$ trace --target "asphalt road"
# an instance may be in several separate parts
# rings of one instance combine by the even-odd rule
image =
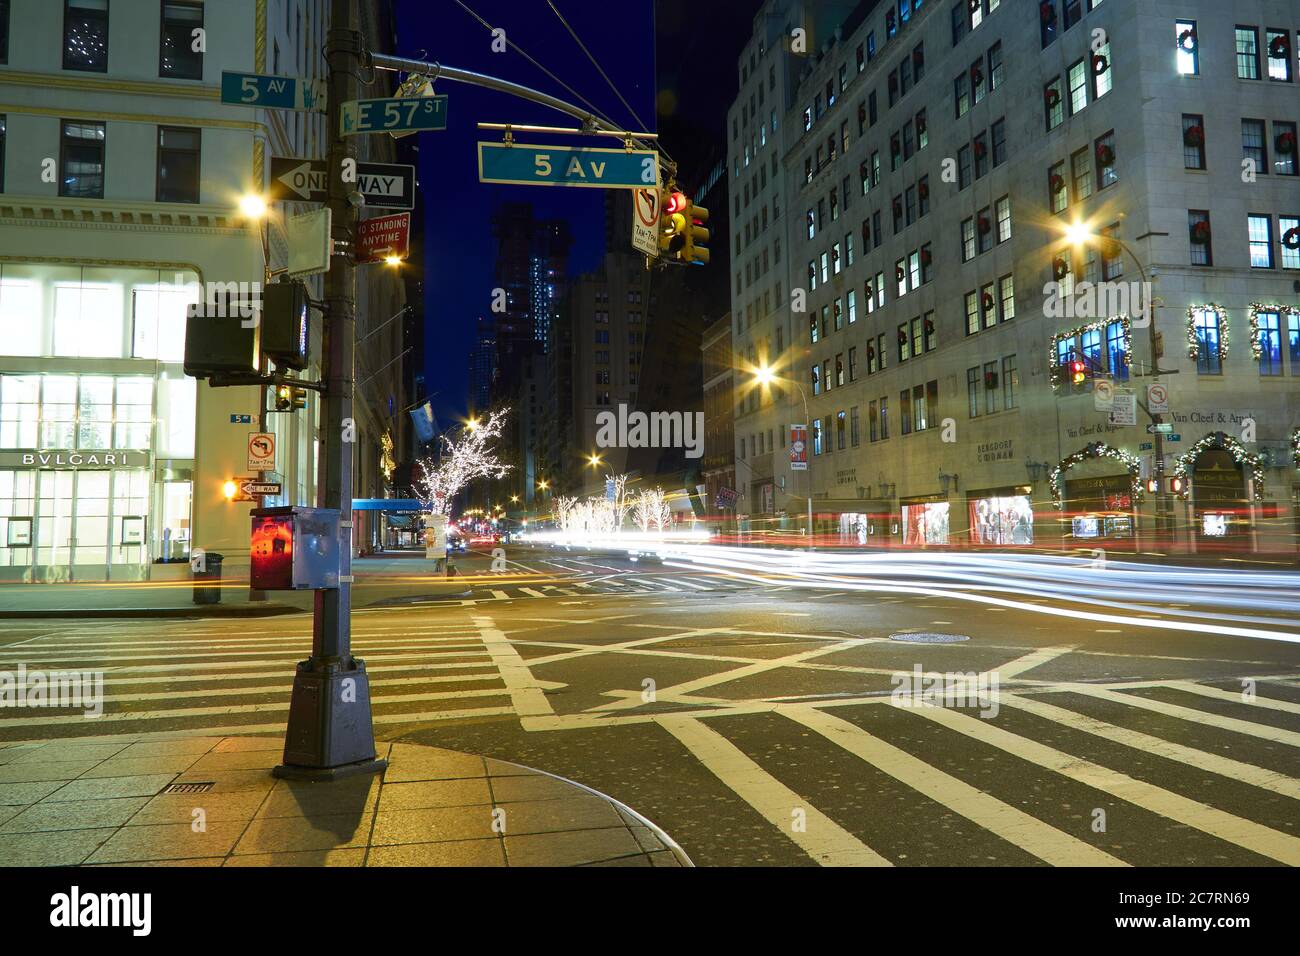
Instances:
[[[699,865],[1268,865],[1300,863],[1300,644],[1166,629],[1157,604],[1128,623],[1046,615],[1030,604],[996,608],[941,594],[865,594],[750,581],[603,555],[510,548],[506,567],[482,553],[460,563],[469,598],[403,602],[354,614],[354,650],[368,661],[378,736],[486,754],[570,777],[623,801],[668,830]],[[293,665],[309,648],[310,621],[294,615],[256,620],[6,622],[0,642],[0,668],[106,670],[104,715],[92,720],[71,710],[0,710],[0,740],[167,732],[282,733]],[[939,679],[948,699],[939,707],[898,693],[916,679]],[[41,782],[7,779],[0,766],[0,801],[19,799]],[[927,634],[960,639],[953,643],[915,643]]]

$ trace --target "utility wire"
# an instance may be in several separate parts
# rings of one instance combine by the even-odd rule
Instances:
[[[593,55],[570,25],[552,0],[547,0],[548,5],[575,42],[590,61],[622,104],[644,132],[650,132],[645,123],[624,97]]]
[[[578,92],[542,65],[511,40],[506,33],[505,37],[506,45],[522,56],[531,64],[579,100],[596,116],[612,126],[617,127],[616,123]],[[490,32],[495,29],[474,11],[462,0],[453,1]]]

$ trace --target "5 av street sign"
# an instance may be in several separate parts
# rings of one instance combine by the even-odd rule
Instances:
[[[447,122],[447,95],[420,97],[371,99],[345,102],[342,106],[340,117],[342,135],[379,132],[433,130],[445,130]]]
[[[272,200],[323,203],[328,200],[327,166],[326,159],[312,160],[296,158],[272,157],[269,195]],[[358,163],[356,188],[364,196],[367,206],[400,209],[414,209],[415,167],[410,165]]]
[[[221,99],[222,103],[261,108],[271,108],[301,111],[325,111],[327,84],[325,80],[312,80],[278,76],[222,71]]]
[[[493,143],[479,142],[479,178],[481,182],[559,186],[642,188],[655,187],[659,180],[658,154],[654,151]]]

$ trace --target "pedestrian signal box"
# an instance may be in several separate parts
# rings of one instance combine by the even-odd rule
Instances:
[[[291,506],[253,510],[250,549],[250,586],[257,590],[333,589],[339,587],[341,545],[340,536],[340,514],[339,510]]]

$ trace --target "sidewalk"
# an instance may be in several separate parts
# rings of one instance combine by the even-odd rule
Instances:
[[[211,582],[194,582],[190,577],[188,566],[169,568],[166,580],[53,583],[0,582],[0,619],[80,617],[261,617],[310,611],[313,603],[312,591],[286,591],[264,592],[265,600],[250,601],[247,563],[227,565],[219,583],[220,603],[194,604],[193,585],[211,586]],[[462,577],[450,577],[435,571],[435,562],[424,558],[422,551],[417,557],[407,553],[390,553],[353,560],[353,606],[358,608],[403,600],[442,599],[463,596],[469,588]]]
[[[692,866],[691,861],[666,833],[619,802],[573,782],[504,761],[413,744],[377,742],[377,755],[390,761],[385,773],[323,784],[275,779],[269,770],[281,760],[283,741],[275,737],[156,737],[72,738],[37,744],[0,744],[0,866],[141,865],[212,866]]]

